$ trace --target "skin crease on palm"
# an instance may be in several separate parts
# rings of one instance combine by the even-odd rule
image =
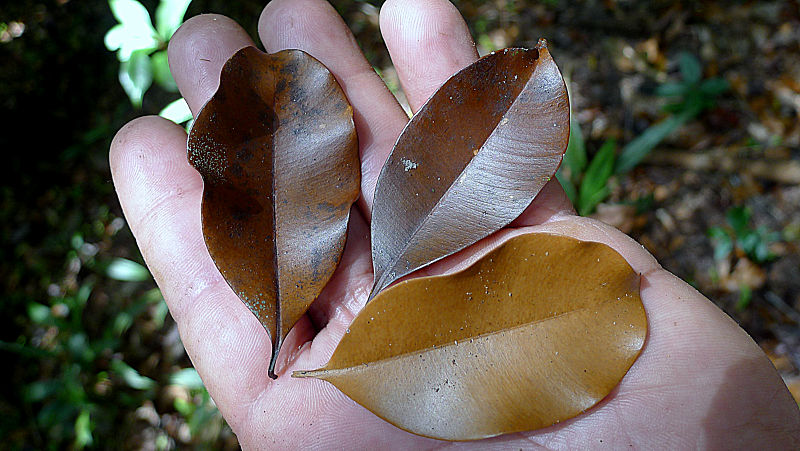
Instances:
[[[616,389],[588,413],[546,429],[502,436],[478,442],[445,442],[414,436],[383,421],[322,380],[290,378],[291,371],[324,366],[356,313],[364,306],[372,280],[368,224],[374,188],[382,164],[408,118],[362,55],[346,24],[324,0],[277,0],[270,2],[259,19],[259,38],[268,53],[290,48],[301,48],[323,62],[337,78],[354,108],[362,165],[362,195],[350,218],[348,242],[340,265],[318,300],[288,335],[277,364],[278,380],[267,378],[271,342],[262,327],[222,278],[207,252],[201,230],[200,206],[203,185],[200,176],[187,162],[186,135],[182,128],[159,117],[143,117],[130,122],[114,137],[110,157],[113,178],[126,218],[177,323],[186,350],[214,400],[245,448],[302,449],[569,448],[685,449],[690,448],[791,448],[800,443],[800,413],[788,390],[766,356],[744,331],[696,290],[663,269],[644,248],[620,232],[595,220],[577,217],[557,182],[550,182],[521,217],[503,231],[420,272],[433,275],[462,268],[509,236],[531,231],[548,231],[609,244],[642,274],[642,297],[650,328],[643,353]],[[388,0],[380,11],[380,28],[411,107],[416,111],[447,77],[476,60],[476,49],[460,14],[447,0]],[[169,63],[181,91],[195,115],[216,90],[222,65],[237,49],[254,43],[238,24],[223,16],[205,15],[189,19],[169,42]]]

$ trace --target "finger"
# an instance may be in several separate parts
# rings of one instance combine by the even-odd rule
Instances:
[[[268,335],[260,324],[228,286],[211,260],[203,239],[200,214],[202,183],[200,176],[187,162],[185,133],[181,127],[159,117],[144,117],[131,122],[120,130],[112,142],[110,159],[113,181],[126,217],[144,257],[178,325],[182,340],[187,352],[220,409],[235,430],[241,413],[236,407],[244,405],[265,388],[269,380],[266,376],[271,347]],[[307,318],[286,341],[284,348],[290,349],[309,339],[313,332]]]
[[[245,31],[234,21],[224,16],[212,14],[208,14],[193,17],[185,22],[171,38],[168,49],[168,56],[170,69],[181,93],[195,116],[217,89],[223,65],[237,50],[254,44]]]
[[[545,185],[528,206],[509,226],[512,227],[525,227],[540,224],[565,215],[575,215],[575,211],[573,206],[559,182],[555,177],[545,184]]]
[[[453,74],[477,60],[478,54],[465,22],[456,8],[448,0],[388,0],[382,7],[380,13],[380,28],[404,91],[411,107],[415,113],[433,93]]]
[[[259,35],[266,50],[271,53],[292,47],[306,51],[327,66],[342,87],[354,110],[354,120],[358,135],[362,169],[362,198],[359,202],[365,217],[370,218],[373,196],[378,175],[397,137],[407,121],[407,116],[362,54],[351,32],[332,6],[323,0],[274,0],[266,6],[259,21]]]

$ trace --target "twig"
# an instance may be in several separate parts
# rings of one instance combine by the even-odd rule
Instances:
[[[661,165],[671,165],[683,167],[694,170],[707,171],[717,171],[726,173],[743,172],[761,178],[784,184],[800,184],[800,161],[794,160],[754,160],[736,158],[733,154],[735,149],[716,148],[707,151],[699,152],[692,152],[677,150],[657,150],[650,154],[645,162],[650,164]]]
[[[770,291],[766,291],[765,296],[766,300],[774,307],[779,310],[796,324],[800,324],[800,312],[788,305],[778,296]]]

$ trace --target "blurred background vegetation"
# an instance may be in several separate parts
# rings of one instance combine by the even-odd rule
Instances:
[[[230,15],[253,35],[264,1],[185,0],[97,1],[57,0],[17,0],[0,5],[0,143],[8,159],[0,167],[0,280],[4,293],[0,309],[0,357],[5,360],[0,401],[0,447],[15,449],[107,447],[159,449],[182,447],[236,448],[237,444],[184,353],[176,328],[128,230],[111,183],[106,152],[115,131],[137,115],[162,113],[180,123],[186,118],[164,63],[163,48],[188,7],[187,17],[207,11]],[[631,234],[657,256],[663,265],[704,292],[746,329],[769,355],[797,400],[800,393],[800,121],[800,4],[795,1],[588,1],[457,0],[482,53],[509,46],[532,46],[544,36],[570,84],[573,128],[567,156],[558,176],[581,214],[594,216]],[[401,101],[403,96],[378,30],[379,1],[337,0],[332,2],[352,28],[367,58]]]

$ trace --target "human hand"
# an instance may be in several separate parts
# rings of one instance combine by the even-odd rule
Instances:
[[[279,360],[277,381],[266,377],[272,346],[262,326],[230,289],[211,260],[202,237],[200,211],[203,184],[199,174],[187,163],[186,136],[181,127],[157,117],[140,118],[125,126],[113,140],[110,157],[114,183],[129,224],[176,321],[186,350],[219,408],[245,448],[277,448],[362,449],[384,447],[407,449],[437,448],[448,443],[415,436],[386,423],[322,380],[289,378],[293,370],[318,368],[326,363],[353,318],[365,304],[372,281],[368,222],[377,175],[408,118],[364,58],[341,17],[323,0],[273,0],[259,20],[259,36],[268,52],[299,47],[325,64],[337,78],[354,109],[362,166],[362,195],[350,218],[347,245],[340,265],[316,303],[287,336]],[[800,414],[786,387],[762,351],[734,322],[690,286],[661,268],[652,256],[628,236],[600,222],[576,216],[558,183],[552,180],[519,218],[499,233],[422,271],[428,275],[462,268],[499,243],[524,232],[546,231],[607,244],[619,252],[642,277],[641,295],[649,320],[649,332],[642,354],[616,389],[593,409],[573,419],[543,430],[502,436],[478,443],[455,443],[450,446],[484,448],[622,448],[747,448],[766,445],[790,447],[800,442]],[[381,10],[381,30],[411,107],[415,111],[452,74],[477,59],[475,47],[459,12],[446,0],[388,0]],[[169,49],[170,65],[179,88],[195,115],[217,88],[221,66],[236,50],[253,43],[239,26],[223,16],[206,15],[190,19],[173,37]]]

